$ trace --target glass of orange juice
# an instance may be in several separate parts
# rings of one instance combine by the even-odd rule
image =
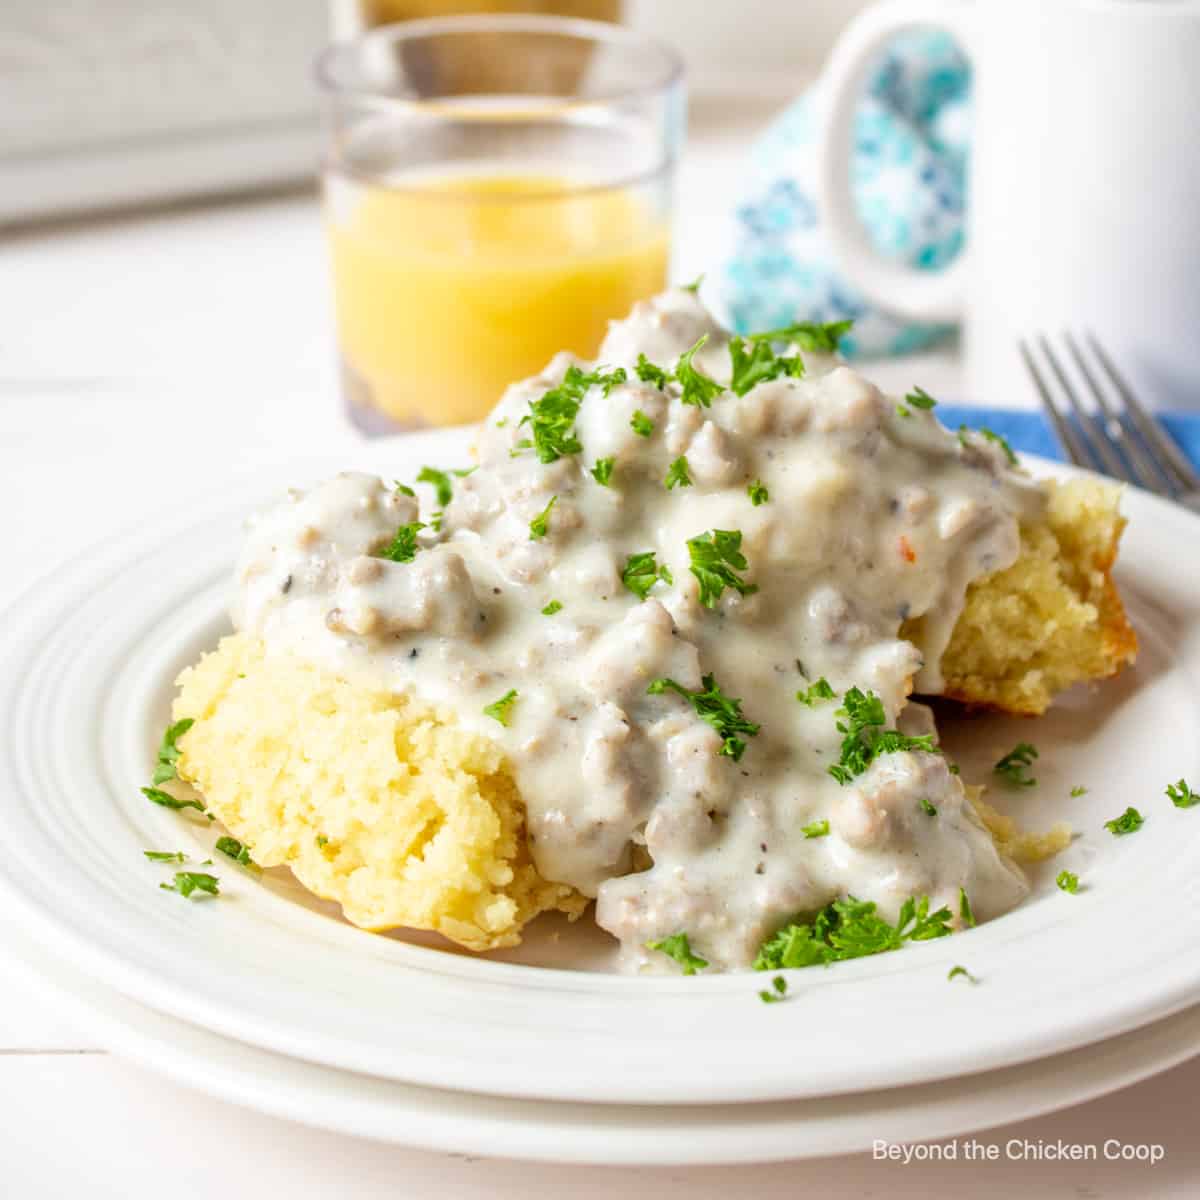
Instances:
[[[481,419],[511,382],[539,371],[559,349],[593,357],[610,320],[624,315],[634,301],[662,289],[667,276],[673,177],[687,119],[681,66],[673,51],[652,40],[607,23],[527,15],[450,17],[385,26],[328,49],[317,64],[326,110],[325,195],[344,395],[351,419],[368,433]]]

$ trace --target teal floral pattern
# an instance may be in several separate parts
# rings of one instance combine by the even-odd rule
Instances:
[[[875,244],[882,254],[923,270],[939,270],[957,255],[962,245],[969,124],[970,71],[957,45],[944,33],[914,33],[897,39],[880,61],[857,113],[853,162],[853,188],[858,211]],[[780,326],[796,320],[855,320],[854,332],[841,343],[848,356],[899,354],[923,348],[946,331],[946,326],[906,324],[871,306],[838,274],[825,241],[812,185],[812,115],[814,99],[811,92],[786,110],[771,124],[752,151],[749,187],[736,212],[736,249],[717,279],[718,296],[732,327],[742,332]]]

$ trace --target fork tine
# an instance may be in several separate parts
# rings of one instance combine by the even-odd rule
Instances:
[[[1142,486],[1163,495],[1174,495],[1173,480],[1154,457],[1146,453],[1136,436],[1132,436],[1113,409],[1081,352],[1075,339],[1069,331],[1063,331],[1063,339],[1080,373],[1104,417],[1104,427],[1108,437],[1116,446],[1132,468],[1132,472]]]
[[[1085,409],[1052,349],[1046,336],[1039,334],[1038,341],[1044,356],[1073,409],[1083,436],[1104,472],[1115,478],[1128,481],[1130,476],[1129,470],[1122,461],[1111,444],[1101,424]]]
[[[1175,476],[1184,490],[1200,490],[1200,477],[1170,436],[1166,435],[1145,410],[1094,335],[1089,332],[1086,336],[1089,344],[1121,398],[1132,422],[1152,453],[1156,453]]]
[[[1075,432],[1061,414],[1036,364],[1027,342],[1022,337],[1018,342],[1018,350],[1039,394],[1043,408],[1054,429],[1060,443],[1070,459],[1075,465],[1086,468],[1097,464],[1093,456],[1086,450]]]

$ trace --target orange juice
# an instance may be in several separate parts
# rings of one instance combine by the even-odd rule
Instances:
[[[634,190],[618,188],[583,188],[552,176],[487,174],[446,177],[393,187],[330,179],[330,233],[339,344],[352,395],[400,426],[454,424],[482,418],[510,383],[540,370],[557,350],[569,349],[585,357],[594,357],[610,319],[623,316],[634,302],[663,288],[668,264],[668,236],[665,220]]]

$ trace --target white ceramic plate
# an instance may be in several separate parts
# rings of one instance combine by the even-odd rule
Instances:
[[[517,962],[449,953],[421,940],[370,936],[348,926],[286,879],[260,881],[223,867],[224,894],[217,902],[189,902],[157,890],[168,869],[144,862],[142,848],[205,848],[214,836],[207,825],[149,805],[139,794],[167,715],[173,675],[226,629],[223,605],[242,515],[286,487],[351,464],[302,463],[232,483],[183,517],[139,530],[66,564],[15,604],[0,624],[0,784],[7,816],[0,892],[37,940],[82,970],[141,1003],[260,1047],[326,1065],[439,1087],[525,1097],[692,1104],[813,1097],[917,1083],[1011,1065],[1109,1037],[1175,1012],[1195,998],[1200,979],[1200,810],[1176,811],[1163,795],[1164,784],[1184,774],[1199,780],[1195,731],[1200,725],[1200,520],[1151,497],[1132,493],[1120,581],[1143,642],[1138,668],[1090,696],[1073,696],[1052,716],[1035,724],[982,719],[957,723],[946,740],[969,776],[1022,736],[1040,744],[1039,786],[1020,800],[1040,807],[1041,819],[1068,818],[1082,834],[1064,860],[1085,882],[1077,897],[1053,888],[1054,865],[1037,876],[1035,894],[1016,912],[975,930],[898,953],[795,975],[790,1002],[765,1007],[756,999],[762,977],[628,978],[574,968],[603,966],[602,935],[540,937]],[[410,479],[421,464],[465,462],[466,436],[443,432],[379,444],[362,452],[359,464]],[[1116,840],[1101,824],[1133,802],[1149,816],[1140,833]],[[983,983],[947,982],[948,968],[964,962]],[[1077,782],[1091,788],[1084,797],[1067,797]]]
[[[499,1098],[416,1086],[311,1064],[250,1047],[144,1007],[48,958],[27,940],[6,939],[5,949],[19,952],[32,972],[54,989],[51,1002],[63,1006],[78,1028],[88,1030],[107,1048],[179,1082],[231,1102],[324,1129],[424,1149],[552,1162],[618,1165],[667,1165],[766,1162],[869,1151],[876,1139],[902,1143],[966,1136],[1016,1120],[1024,1120],[1099,1097],[1190,1059],[1200,1042],[1200,1006],[1085,1049],[970,1077],[896,1089],[808,1100],[732,1105],[624,1106]]]

